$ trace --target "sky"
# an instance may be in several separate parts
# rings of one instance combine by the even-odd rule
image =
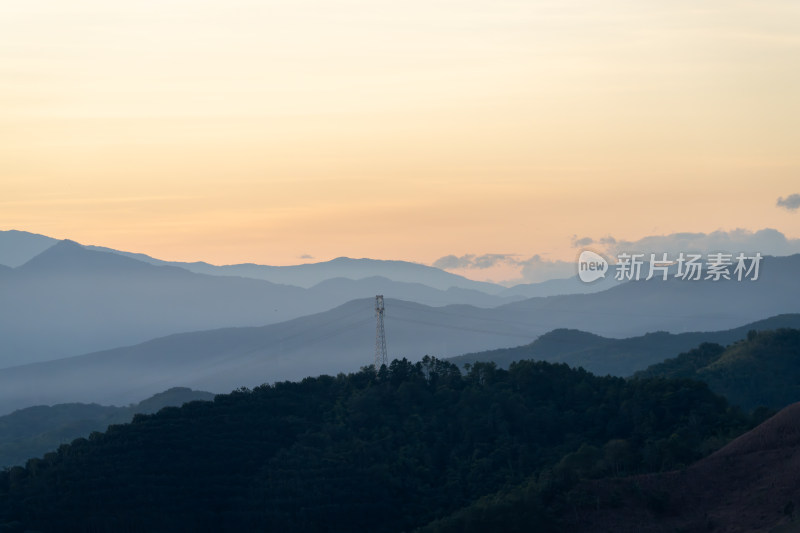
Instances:
[[[175,260],[284,265],[350,256],[439,264],[478,280],[539,279],[548,268],[575,260],[577,243],[682,241],[680,235],[743,237],[752,246],[779,233],[790,251],[800,247],[800,139],[800,5],[794,0],[723,1],[467,0],[293,0],[289,2],[233,0],[72,0],[6,0],[0,4],[0,229],[18,229]]]

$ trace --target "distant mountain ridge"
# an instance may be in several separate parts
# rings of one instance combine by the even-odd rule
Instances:
[[[486,308],[460,304],[434,307],[404,300],[404,294],[431,298],[475,298],[483,304],[495,296],[458,289],[426,292],[424,286],[373,278],[361,280],[328,280],[313,290],[236,276],[210,276],[167,265],[157,266],[115,254],[88,249],[64,240],[18,268],[0,271],[0,291],[4,304],[0,309],[0,359],[7,367],[0,370],[0,408],[11,409],[37,404],[78,401],[122,403],[174,386],[189,386],[218,392],[241,386],[353,370],[372,362],[375,336],[374,294],[378,286],[388,289],[386,303],[386,327],[390,356],[420,360],[425,354],[445,358],[487,349],[521,346],[554,329],[578,329],[603,337],[633,337],[656,331],[676,333],[727,330],[770,316],[800,312],[800,276],[800,255],[763,258],[759,281],[631,281],[598,293],[534,298]],[[62,359],[45,364],[9,366],[38,359]],[[665,358],[690,348],[677,349]]]
[[[758,321],[728,330],[708,332],[691,332],[675,334],[662,331],[650,333],[641,336],[621,339],[609,338],[578,330],[559,329],[546,333],[527,345],[466,354],[448,359],[459,366],[479,361],[495,363],[505,369],[513,361],[529,359],[568,364],[575,367],[581,367],[598,375],[630,376],[666,359],[696,347],[702,343],[713,343],[727,345],[746,338],[750,330],[762,331],[783,328],[800,328],[800,314],[785,314]],[[692,377],[685,374],[671,376],[674,377]]]
[[[327,279],[309,288],[316,293],[320,293],[331,299],[338,299],[343,302],[352,299],[352,295],[381,294],[391,297],[397,297],[401,296],[405,300],[437,307],[459,303],[482,307],[493,307],[522,299],[522,296],[506,296],[492,295],[478,290],[459,287],[451,287],[445,290],[435,289],[420,283],[400,282],[381,276],[373,276],[355,280],[343,277]]]
[[[220,276],[239,276],[308,288],[334,278],[344,278],[355,280],[376,277],[383,277],[396,282],[422,284],[437,290],[466,289],[506,298],[517,299],[565,294],[597,292],[618,284],[612,276],[592,284],[583,284],[575,276],[563,279],[554,279],[537,283],[527,283],[508,287],[494,283],[475,281],[434,267],[407,261],[341,257],[327,261],[285,266],[260,265],[252,263],[217,266],[202,261],[184,262],[162,260],[145,254],[123,251],[101,246],[85,245],[87,249],[120,255],[157,266],[176,266],[192,272]],[[12,230],[0,232],[0,265],[19,266],[59,241],[46,236]]]
[[[375,344],[374,298],[351,301],[331,310],[268,326],[229,328],[170,335],[135,345],[51,361],[0,369],[0,413],[29,405],[74,402],[90,402],[124,404],[172,386],[182,386],[216,392],[281,380],[302,379],[310,372],[334,374],[372,364]],[[386,298],[387,327],[386,331],[391,353],[417,359],[428,353],[462,353],[475,346],[488,347],[529,341],[534,337],[525,322],[493,319],[492,310],[465,306],[432,307]]]
[[[284,320],[306,314],[310,306],[322,311],[329,302],[315,299],[303,289],[243,278],[204,276],[171,266],[155,266],[118,255],[89,250],[71,241],[60,241],[24,264],[0,276],[0,293],[4,302],[0,309],[0,366],[59,358],[105,348],[140,342],[156,336],[182,331],[228,326],[255,325]]]
[[[179,262],[156,259],[143,254],[124,252],[102,247],[89,246],[88,248],[120,254],[156,265],[168,265],[177,266],[193,272],[212,275],[239,276],[309,288],[334,278],[357,280],[376,277],[382,277],[397,282],[420,284],[439,290],[461,289],[480,292],[502,298],[520,299],[568,294],[586,294],[602,291],[622,283],[610,276],[591,284],[582,283],[576,276],[560,278],[534,283],[526,283],[507,286],[495,283],[476,281],[433,267],[407,261],[341,257],[327,261],[297,265],[279,266],[262,265],[251,263],[218,266],[203,262]]]
[[[364,298],[318,313],[263,327],[228,328],[173,335],[122,348],[111,349],[47,363],[0,369],[0,406],[10,410],[39,403],[89,402],[124,403],[172,386],[186,386],[218,392],[243,385],[250,386],[325,372],[351,371],[372,362],[375,334],[374,299]],[[537,298],[486,309],[463,305],[432,307],[390,298],[386,300],[386,329],[390,355],[418,360],[426,354],[447,357],[500,347],[520,346],[555,328],[584,329],[596,335],[619,337],[639,336],[648,331],[665,330],[677,333],[699,329],[709,331],[730,329],[770,316],[798,312],[800,255],[763,259],[763,278],[756,282],[630,282],[596,294]],[[203,301],[226,302],[242,316],[263,316],[269,313],[269,295],[252,284],[269,284],[244,278],[206,277],[176,268],[146,266],[162,276],[198,278],[218,285],[219,297],[198,291],[190,284],[170,284],[170,291],[182,286],[189,296],[177,300],[189,317],[208,310]],[[24,339],[45,339],[58,344],[61,339],[57,326],[65,327],[66,334],[74,334],[68,324],[73,315],[62,313],[48,321],[50,335],[42,335],[42,328],[23,330],[31,316],[42,317],[42,304],[25,309],[23,301],[19,306],[0,309],[8,317],[0,324],[3,328],[19,319]],[[131,299],[163,297],[131,284],[121,287],[111,283],[107,291],[127,291]],[[277,300],[298,304],[302,299],[291,296],[304,289],[278,285],[271,294],[285,294]],[[63,291],[58,297],[87,299],[79,284],[72,282],[65,285],[77,292],[64,294],[64,284],[56,284],[54,291]],[[109,319],[100,299],[91,306],[99,324]],[[663,359],[697,345],[660,354]],[[242,309],[242,302],[251,302],[255,309]],[[87,331],[93,340],[103,332]],[[154,312],[150,319],[164,320]]]
[[[498,312],[531,318],[536,329],[543,332],[559,328],[580,329],[604,336],[627,337],[658,330],[674,332],[707,331],[721,330],[780,314],[800,312],[800,302],[797,297],[800,292],[800,254],[779,257],[767,256],[762,259],[759,280],[689,281],[671,278],[665,281],[658,278],[627,282],[596,294],[578,294],[526,299],[499,307]]]
[[[516,298],[493,296],[477,290],[452,288],[444,291],[423,285],[395,281],[378,276],[355,281],[341,278],[327,280],[310,289],[244,277],[198,274],[170,264],[150,264],[121,254],[98,251],[65,239],[53,245],[17,268],[0,268],[0,291],[4,304],[0,309],[0,335],[5,340],[0,347],[0,367],[55,359],[139,342],[176,332],[240,326],[258,326],[282,321],[327,310],[354,299],[383,294],[389,297],[404,297],[432,305],[463,303],[489,307],[508,303]]]
[[[329,261],[289,266],[271,266],[251,264],[216,266],[205,263],[166,263],[199,273],[217,275],[237,275],[308,288],[331,278],[361,279],[378,275],[395,281],[411,283],[420,283],[442,291],[454,287],[465,289],[479,290],[488,294],[497,294],[505,288],[491,283],[474,281],[436,268],[412,262],[393,260],[357,259],[340,257]]]
[[[23,264],[44,251],[58,242],[58,239],[23,231],[13,230],[0,231],[0,265],[14,268]]]
[[[322,374],[355,370],[373,362],[375,322],[371,299],[354,301],[329,311],[270,326],[245,328],[231,328],[173,335],[136,345],[43,363],[0,369],[0,408],[9,410],[42,403],[89,402],[124,404],[171,386],[183,386],[219,392],[242,386],[254,386],[267,382],[300,379],[311,369]],[[782,327],[799,323],[800,314],[775,317],[722,332],[672,334],[661,332],[630,339],[605,339],[590,333],[559,330],[543,336],[543,341],[496,353],[509,355],[498,362],[532,358],[554,362],[565,362],[595,369],[614,367],[625,369],[618,374],[626,375],[694,347],[708,339],[731,343],[745,337],[751,328]],[[465,352],[476,346],[517,345],[521,339],[533,339],[527,322],[508,317],[497,319],[496,310],[456,306],[435,308],[389,299],[386,303],[387,336],[392,357],[403,355],[415,360],[426,354]],[[471,356],[451,360],[460,364],[493,357]]]
[[[152,266],[140,261],[135,261],[118,254],[100,253],[89,249],[74,241],[66,239],[56,243],[14,270],[30,275],[41,273],[50,275],[71,272],[92,276],[103,275],[111,272],[125,274],[131,272],[154,272]],[[158,268],[159,272],[179,272],[173,267]]]

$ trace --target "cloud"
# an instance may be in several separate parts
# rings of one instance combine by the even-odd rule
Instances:
[[[593,245],[612,261],[619,253],[644,253],[647,259],[652,252],[660,258],[662,253],[667,253],[669,258],[676,258],[681,252],[706,254],[716,252],[753,254],[758,252],[764,255],[782,256],[800,253],[800,239],[790,239],[776,229],[767,228],[756,231],[738,229],[727,231],[720,230],[708,233],[700,232],[682,232],[663,235],[652,235],[633,241],[619,238],[609,235],[599,238],[572,236],[573,246]],[[504,284],[537,283],[549,280],[573,277],[576,273],[575,261],[551,260],[537,254],[524,259],[518,254],[466,254],[461,256],[447,255],[434,262],[433,266],[444,270],[487,269],[497,266],[512,267],[505,269],[518,272],[518,277],[509,280],[507,272]]]
[[[713,252],[737,253],[741,252],[750,253],[760,252],[764,255],[782,256],[800,253],[800,239],[789,239],[780,231],[770,228],[761,229],[755,232],[741,228],[730,231],[719,230],[710,233],[696,232],[686,232],[648,236],[635,241],[620,240],[609,237],[604,250],[608,255],[615,256],[620,252],[651,253],[659,254],[667,253],[671,256],[684,252],[706,253]]]
[[[303,259],[314,259],[314,256],[313,256],[309,254],[303,254],[298,258]]]
[[[577,236],[573,236],[572,245],[574,247],[584,247],[592,244],[595,242],[593,238],[589,237],[585,237],[578,239]]]
[[[504,263],[517,264],[516,256],[511,254],[485,254],[475,258],[473,262],[474,268],[483,269],[490,268],[499,264]]]
[[[792,194],[786,197],[779,197],[776,203],[776,207],[780,207],[792,212],[797,210],[800,206],[800,194]]]
[[[538,254],[523,260],[519,254],[466,254],[461,256],[451,255],[444,256],[434,262],[432,266],[445,270],[476,269],[480,270],[500,266],[510,267],[519,272],[519,277],[505,282],[509,284],[526,283],[535,283],[557,278],[566,278],[575,275],[575,268],[574,263],[566,261],[554,261],[546,259]]]
[[[522,280],[519,282],[536,283],[553,279],[566,278],[575,275],[576,271],[574,262],[555,260],[556,261],[545,259],[538,254],[518,263],[522,266],[521,272]]]
[[[451,254],[451,255],[444,256],[436,260],[432,265],[437,268],[448,270],[465,268],[469,268],[475,256],[470,254],[459,257]]]
[[[485,254],[478,256],[474,254],[467,254],[462,256],[448,255],[440,258],[434,262],[432,266],[445,270],[462,269],[487,269],[504,263],[517,264],[518,262],[515,254]]]

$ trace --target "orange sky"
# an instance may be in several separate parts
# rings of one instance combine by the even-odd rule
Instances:
[[[800,237],[800,214],[776,208],[776,198],[800,191],[800,4],[794,1],[555,1],[468,0],[348,1],[143,0],[123,3],[100,0],[6,0],[0,8],[0,229],[19,229],[178,260],[288,264],[343,256],[401,259],[429,263],[446,254],[510,253],[572,260],[572,236],[635,238],[682,231],[776,228],[792,238]]]

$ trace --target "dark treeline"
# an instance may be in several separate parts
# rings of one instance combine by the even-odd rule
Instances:
[[[0,474],[0,531],[85,532],[267,531],[292,532],[402,532],[437,523],[497,492],[528,484],[541,493],[525,515],[526,525],[558,529],[558,512],[547,505],[582,476],[612,476],[669,469],[685,465],[709,453],[753,425],[753,421],[698,382],[680,379],[626,379],[595,376],[583,370],[540,362],[522,361],[503,371],[492,364],[475,363],[462,374],[455,365],[428,357],[418,364],[399,359],[377,372],[369,367],[351,375],[326,376],[238,390],[209,402],[195,402],[149,415],[137,415],[131,424],[114,426]]]

